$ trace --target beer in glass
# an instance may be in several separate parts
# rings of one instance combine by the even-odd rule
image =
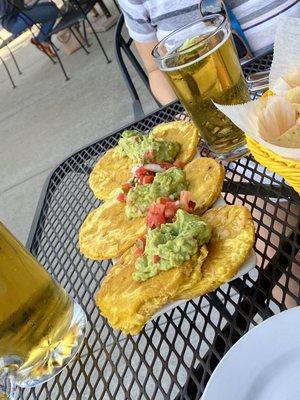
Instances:
[[[215,14],[198,20],[172,33],[160,42],[154,49],[152,53],[160,68],[165,74],[169,82],[199,131],[207,145],[219,158],[231,159],[239,157],[247,151],[245,135],[236,125],[215,107],[214,103],[230,105],[247,102],[250,98],[233,41],[227,19],[219,14]]]
[[[63,289],[0,222],[0,397],[14,398],[15,384],[27,388],[46,381],[58,373],[71,359],[75,355],[81,344],[84,336],[86,319],[81,307],[73,301]]]

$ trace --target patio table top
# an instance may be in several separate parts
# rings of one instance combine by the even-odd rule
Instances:
[[[299,274],[300,261],[297,255],[300,245],[299,211],[300,201],[298,194],[278,176],[262,167],[250,155],[234,162],[224,162],[226,172],[222,194],[227,204],[244,204],[252,213],[256,228],[256,240],[257,266],[248,274],[221,287],[216,291],[200,298],[189,301],[149,322],[138,336],[126,336],[112,329],[100,314],[94,300],[95,294],[112,261],[99,262],[86,259],[80,253],[78,247],[78,231],[87,214],[100,204],[88,187],[88,177],[94,164],[103,153],[116,145],[123,129],[138,129],[146,133],[159,123],[171,121],[180,114],[187,118],[182,106],[176,102],[149,115],[142,119],[109,135],[71,155],[56,168],[47,180],[40,200],[27,245],[30,250],[52,275],[85,310],[88,320],[87,334],[84,344],[75,360],[51,381],[35,388],[21,390],[20,399],[133,399],[199,399],[211,374],[222,357],[238,339],[259,322],[287,308],[288,304],[300,304],[300,297],[294,294],[292,286],[299,288]],[[272,57],[268,56],[254,62],[245,68],[245,73],[269,68]],[[200,149],[201,155],[212,156],[203,145]]]

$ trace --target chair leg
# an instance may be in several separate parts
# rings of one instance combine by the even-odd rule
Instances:
[[[50,60],[53,64],[54,66],[56,63],[56,62],[52,57],[45,53],[44,53]],[[52,47],[55,52],[55,54],[56,52],[57,54],[56,49],[54,49],[53,45]]]
[[[56,62],[52,57],[45,53],[44,53],[50,60],[55,66]],[[30,30],[31,34],[34,39],[35,39],[35,35],[33,33],[31,29]],[[53,49],[54,49],[54,47],[52,43],[53,42],[50,42]]]
[[[92,31],[104,55],[107,62],[108,63],[112,62],[111,61],[108,57],[104,48],[94,28],[92,24],[89,20],[86,14],[85,17],[85,18],[87,22],[91,28]]]
[[[65,77],[66,81],[70,80],[70,79],[66,72],[62,62],[56,49],[53,45],[52,47],[54,52],[55,52],[58,62],[60,66]],[[52,45],[52,42],[50,42],[51,44]]]
[[[100,7],[106,18],[107,18],[111,17],[111,13],[110,12],[102,0],[99,0],[97,1]]]
[[[86,27],[85,20],[83,20],[83,30],[85,42],[87,47],[90,47],[91,45],[88,41]]]
[[[140,101],[138,100],[133,100],[132,104],[134,117],[134,121],[137,121],[145,117],[145,113],[144,112]]]
[[[20,69],[13,53],[8,45],[6,45],[7,48],[13,60],[17,70],[20,76],[21,74],[22,76],[22,71]]]
[[[7,66],[2,57],[0,57],[0,59],[2,62],[5,68],[10,80],[12,84],[13,88],[16,88],[16,86],[13,80],[9,70]]]
[[[114,3],[118,11],[121,12],[120,8],[116,0],[113,0]]]
[[[51,45],[54,49],[55,47],[56,52],[57,51],[58,53],[59,49],[52,41]]]
[[[86,48],[82,43],[79,38],[76,34],[75,31],[77,30],[76,26],[74,30],[73,28],[74,27],[71,27],[69,28],[75,38],[80,45],[82,49],[86,52],[87,55],[90,54],[88,50]]]

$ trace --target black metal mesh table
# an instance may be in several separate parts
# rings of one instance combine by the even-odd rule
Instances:
[[[81,256],[78,249],[78,230],[86,215],[100,203],[92,195],[87,183],[91,168],[101,154],[116,145],[122,129],[75,153],[58,166],[48,179],[41,198],[28,242],[28,248],[50,272],[83,307],[88,317],[88,330],[84,345],[73,363],[54,379],[43,385],[20,393],[20,399],[131,399],[199,399],[213,370],[228,349],[246,332],[262,320],[285,309],[289,305],[299,304],[299,292],[300,260],[297,254],[299,247],[299,196],[279,177],[263,168],[250,157],[225,164],[227,171],[222,194],[228,204],[243,204],[251,210],[256,226],[256,249],[258,260],[257,267],[244,277],[240,278],[210,294],[186,303],[148,323],[140,335],[131,337],[112,330],[99,313],[93,299],[96,291],[111,262],[94,262]],[[129,127],[146,132],[159,123],[172,120],[184,110],[176,103],[154,113]],[[250,65],[247,71],[264,69],[271,64],[271,56]],[[209,155],[207,149],[201,148],[202,155]]]

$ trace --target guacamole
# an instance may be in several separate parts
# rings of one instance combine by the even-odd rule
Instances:
[[[156,228],[147,232],[147,240],[144,255],[139,258],[136,263],[136,270],[133,274],[133,279],[137,281],[144,281],[156,275],[161,271],[167,270],[179,266],[187,260],[197,253],[199,246],[209,241],[211,236],[211,228],[198,216],[191,214],[179,209],[176,215],[176,222],[163,224],[160,228]]]
[[[137,131],[124,131],[119,141],[118,146],[118,151],[121,156],[127,156],[135,162],[137,163],[152,162],[173,162],[180,150],[180,144],[176,142],[164,140],[158,140],[150,136],[146,136]],[[148,158],[151,153],[151,159]]]
[[[188,185],[185,174],[183,170],[173,167],[161,173],[157,173],[152,183],[144,185],[139,185],[129,190],[126,201],[125,214],[129,219],[145,215],[151,203],[155,202],[158,198],[166,196],[173,196],[174,200],[180,196],[180,192],[187,189]]]

